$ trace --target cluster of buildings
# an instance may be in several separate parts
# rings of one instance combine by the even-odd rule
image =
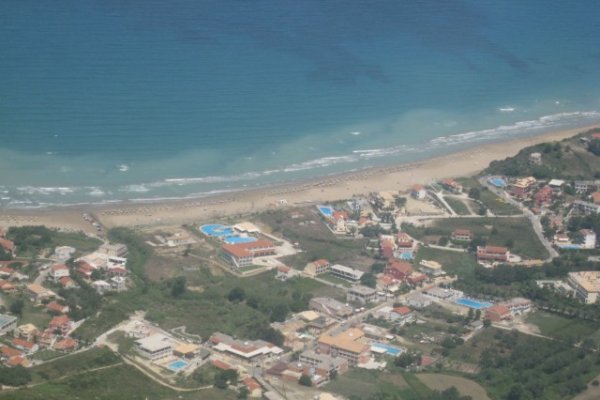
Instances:
[[[385,259],[395,258],[405,260],[413,260],[419,247],[419,243],[405,232],[401,231],[394,235],[381,234],[379,238],[380,248],[380,253]]]
[[[76,260],[77,267],[75,268],[74,272],[87,282],[101,295],[111,292],[119,292],[127,290],[127,277],[128,272],[126,267],[127,261],[127,247],[123,244],[106,244],[101,245],[99,249]],[[61,283],[66,287],[67,284],[72,285],[73,283],[66,279]],[[68,270],[63,273],[68,275]]]
[[[0,230],[0,246],[4,251],[9,253],[10,254],[14,255],[16,248],[14,242],[6,238],[5,232],[1,227]]]

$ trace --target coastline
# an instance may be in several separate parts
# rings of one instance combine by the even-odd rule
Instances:
[[[253,213],[276,207],[283,201],[289,206],[338,200],[373,191],[405,190],[417,183],[426,184],[439,179],[473,175],[487,167],[491,161],[502,159],[514,155],[523,148],[542,142],[561,140],[600,126],[599,125],[549,132],[539,135],[480,145],[464,150],[415,162],[373,168],[317,178],[305,181],[260,188],[242,190],[201,198],[166,200],[97,205],[82,205],[30,210],[0,210],[0,226],[44,225],[67,230],[82,230],[89,233],[95,233],[95,229],[82,218],[82,213],[92,213],[105,227],[126,226],[133,227],[171,225],[220,218],[224,216]]]

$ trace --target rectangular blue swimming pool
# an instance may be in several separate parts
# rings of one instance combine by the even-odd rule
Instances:
[[[220,237],[229,236],[234,234],[234,230],[230,227],[224,225],[218,224],[207,224],[200,227],[201,232],[208,236],[215,237]]]
[[[474,309],[483,309],[488,308],[492,306],[492,303],[466,298],[460,298],[456,300],[457,304],[465,306]]]
[[[229,236],[224,239],[224,242],[228,244],[232,244],[249,243],[257,241],[257,239],[253,237],[249,236],[245,237],[239,236]]]
[[[495,177],[496,178],[491,178],[487,181],[491,184],[496,187],[501,188],[506,186],[507,184],[505,180],[504,179]]]
[[[189,364],[186,362],[182,360],[177,360],[172,362],[168,365],[168,367],[169,369],[176,372],[187,367]]]
[[[397,347],[393,346],[383,343],[376,342],[372,344],[372,348],[375,348],[384,349],[386,353],[393,356],[397,356],[403,352],[403,350]]]
[[[333,207],[329,206],[318,205],[317,208],[322,215],[326,217],[330,217],[332,216],[334,211]]]

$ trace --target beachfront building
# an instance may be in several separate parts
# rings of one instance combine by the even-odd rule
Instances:
[[[535,178],[530,176],[525,178],[516,179],[511,185],[511,194],[516,197],[521,198],[527,196],[530,191],[534,186],[536,182],[537,182]]]
[[[469,242],[473,240],[473,233],[468,229],[455,229],[451,234],[451,240],[457,242]]]
[[[353,314],[353,308],[349,306],[334,299],[326,297],[314,297],[309,302],[309,307],[310,309],[334,318],[345,318]]]
[[[507,262],[510,256],[510,253],[507,247],[493,246],[477,246],[477,260],[480,261],[505,262]]]
[[[346,280],[355,281],[359,281],[364,273],[362,271],[338,264],[330,266],[330,272],[334,275],[338,277]]]
[[[364,364],[370,360],[370,345],[366,342],[364,332],[357,328],[349,328],[348,330],[335,334],[324,334],[319,337],[318,342],[318,348],[320,353],[343,358],[347,360],[350,366],[355,366],[358,364]]]
[[[322,274],[328,272],[330,265],[329,261],[324,259],[320,259],[314,261],[307,264],[304,270],[304,273],[312,277],[314,277]]]
[[[453,193],[461,193],[463,190],[463,186],[455,180],[450,178],[446,179],[442,179],[439,183],[444,189]]]
[[[364,305],[369,303],[373,303],[377,301],[378,297],[376,289],[361,285],[355,285],[348,289],[347,294],[347,301],[352,302],[359,303]]]
[[[15,331],[17,327],[17,318],[14,316],[9,315],[5,314],[0,314],[0,335],[4,335],[7,333]]]
[[[235,339],[228,335],[217,332],[212,335],[209,340],[212,345],[214,350],[234,356],[246,361],[259,361],[273,357],[281,354],[285,351],[271,343],[261,340],[247,341],[239,340]]]
[[[419,184],[415,184],[411,189],[411,193],[412,197],[418,200],[423,200],[426,198],[427,194],[426,189],[423,185]]]
[[[135,341],[135,351],[143,357],[152,361],[172,355],[173,345],[173,341],[168,336],[161,334],[154,334]]]
[[[585,303],[588,304],[596,303],[598,299],[598,295],[600,292],[600,271],[581,271],[577,272],[569,272],[567,283],[574,289],[576,297]]]
[[[254,258],[258,257],[274,255],[275,253],[275,247],[272,241],[266,240],[258,240],[253,242],[232,244],[222,244],[222,254],[224,259],[233,266],[240,268],[251,266],[253,263]]]
[[[440,263],[432,260],[426,260],[424,259],[419,262],[419,269],[423,272],[429,275],[434,276],[440,276],[445,274]]]

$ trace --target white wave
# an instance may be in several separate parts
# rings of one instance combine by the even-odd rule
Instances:
[[[15,189],[20,193],[23,194],[36,195],[34,194],[49,195],[55,194],[66,195],[72,193],[76,190],[70,187],[44,187],[26,186],[22,186]]]
[[[88,195],[96,197],[100,197],[106,195],[106,194],[103,190],[98,187],[91,187],[87,188],[91,191],[88,192]]]
[[[344,156],[337,156],[325,157],[312,160],[300,163],[292,164],[286,167],[281,171],[285,172],[294,172],[311,169],[318,168],[327,167],[335,164],[352,162],[358,160],[357,156],[349,155]]]
[[[500,107],[499,109],[498,107],[498,111],[503,112],[514,112],[516,109],[513,107]]]
[[[129,170],[130,167],[126,164],[121,164],[117,166],[119,170],[119,171],[124,172],[130,171]]]
[[[119,187],[119,191],[124,192],[144,193],[149,191],[150,189],[144,184],[130,184],[132,185],[127,185],[120,188]]]
[[[354,131],[349,133],[351,134],[349,135],[357,136],[361,135],[361,132],[359,131]]]

